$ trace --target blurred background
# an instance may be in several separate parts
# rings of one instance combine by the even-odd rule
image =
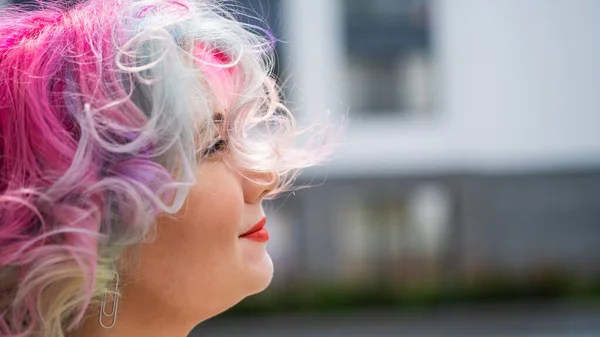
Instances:
[[[391,336],[431,337],[438,336],[538,336],[565,337],[600,336],[600,71],[600,0],[244,0],[236,2],[265,18],[279,38],[277,72],[291,106],[300,120],[308,120],[329,110],[333,116],[348,114],[348,129],[332,162],[305,173],[297,183],[315,185],[268,205],[270,240],[268,247],[276,268],[273,284],[265,293],[248,298],[230,311],[199,326],[191,336]]]
[[[433,337],[444,336],[586,337],[600,336],[600,35],[600,0],[240,0],[233,2],[266,19],[265,24],[250,16],[239,19],[271,28],[280,40],[277,46],[277,73],[290,105],[300,120],[308,121],[328,111],[334,116],[349,115],[347,130],[333,161],[302,174],[297,185],[314,185],[267,205],[271,238],[268,247],[276,268],[272,286],[266,292],[250,297],[231,310],[198,326],[189,337],[236,336],[286,337],[389,336]]]

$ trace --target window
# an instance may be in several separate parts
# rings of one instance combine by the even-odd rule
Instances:
[[[453,197],[449,189],[440,183],[421,182],[409,187],[393,183],[387,184],[389,189],[374,184],[366,189],[346,187],[335,202],[331,204],[334,235],[338,254],[343,278],[359,281],[369,278],[382,279],[392,279],[400,282],[413,280],[418,281],[439,277],[448,255],[449,247],[453,244],[450,229],[454,208]]]
[[[345,31],[347,94],[350,110],[372,114],[419,112],[431,110],[431,32],[429,19],[430,7],[430,0],[345,0]]]

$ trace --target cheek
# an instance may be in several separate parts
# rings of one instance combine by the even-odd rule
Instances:
[[[194,312],[193,306],[199,303],[213,303],[217,305],[232,301],[223,290],[231,289],[234,285],[239,267],[238,254],[239,256],[238,234],[242,225],[244,203],[240,188],[235,185],[235,180],[230,178],[214,178],[219,184],[203,184],[194,187],[189,196],[186,205],[175,219],[162,218],[157,224],[157,233],[155,241],[144,246],[142,250],[142,275],[147,283],[144,287],[162,290],[163,299],[179,309]]]
[[[199,186],[190,194],[186,211],[177,226],[181,226],[178,242],[171,243],[179,252],[181,263],[185,264],[184,268],[186,275],[208,273],[218,277],[219,270],[224,270],[234,262],[237,248],[237,237],[242,219],[244,203],[240,190],[230,181],[233,179],[223,180],[219,179],[222,183],[214,185]]]

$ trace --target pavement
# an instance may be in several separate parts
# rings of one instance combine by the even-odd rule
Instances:
[[[600,305],[573,305],[544,303],[524,304],[465,306],[444,307],[433,310],[391,311],[365,311],[342,315],[282,315],[246,317],[235,317],[219,316],[199,325],[188,337],[334,337],[396,337],[400,336],[421,337],[563,337],[600,337]]]

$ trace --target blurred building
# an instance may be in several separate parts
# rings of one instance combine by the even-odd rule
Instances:
[[[600,86],[600,2],[593,0],[522,1],[438,0],[274,0],[259,2],[268,5],[280,31],[280,63],[287,81],[286,94],[301,120],[331,110],[334,115],[349,112],[349,128],[333,161],[304,175],[300,183],[326,184],[312,189],[302,190],[274,205],[271,220],[274,238],[270,248],[278,268],[275,281],[287,283],[309,281],[360,282],[383,278],[401,283],[475,279],[496,274],[525,279],[550,272],[581,278],[600,277],[600,95],[596,92]]]

